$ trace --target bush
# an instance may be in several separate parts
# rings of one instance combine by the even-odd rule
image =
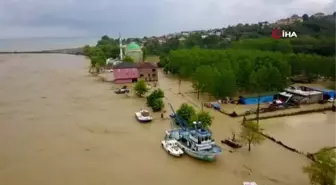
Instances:
[[[141,97],[142,96],[147,93],[149,89],[148,89],[146,84],[145,81],[141,80],[139,80],[136,84],[134,88],[136,94]]]
[[[158,90],[154,90],[147,98],[147,105],[151,107],[153,107],[155,100],[162,98],[164,98],[164,92],[160,89],[156,89]]]
[[[156,99],[153,101],[152,108],[153,112],[156,112],[161,111],[164,106],[164,102],[163,102],[162,98],[158,98],[160,99]]]
[[[192,124],[193,119],[196,117],[196,113],[195,109],[191,106],[185,103],[183,103],[177,111],[176,113],[178,114],[180,118],[184,120],[191,126]]]

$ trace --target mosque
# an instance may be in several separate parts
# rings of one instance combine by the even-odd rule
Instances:
[[[136,62],[142,62],[143,60],[143,56],[142,49],[137,43],[133,42],[132,42],[127,45],[123,45],[122,42],[121,37],[119,38],[120,48],[120,60],[123,60],[123,54],[125,54],[125,56],[129,56],[130,57]],[[123,51],[124,49],[124,53]]]

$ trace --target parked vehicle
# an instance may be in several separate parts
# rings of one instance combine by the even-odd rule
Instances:
[[[122,89],[124,88],[117,90],[114,92],[117,94],[123,94],[131,92],[127,89]]]

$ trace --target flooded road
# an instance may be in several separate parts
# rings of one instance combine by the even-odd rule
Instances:
[[[155,115],[158,119],[147,125],[139,124],[134,118],[134,112],[145,106],[145,99],[113,94],[112,85],[100,82],[96,78],[88,76],[87,69],[88,61],[82,57],[65,55],[49,55],[0,55],[0,185],[108,185],[115,184],[130,185],[167,184],[183,185],[187,184],[202,185],[206,184],[217,185],[241,185],[243,181],[256,181],[258,185],[299,185],[309,184],[306,175],[301,172],[301,167],[309,162],[306,158],[286,150],[267,140],[262,145],[253,147],[250,154],[245,147],[230,154],[224,146],[224,152],[215,163],[207,163],[193,159],[187,156],[180,158],[174,158],[170,156],[161,148],[160,143],[164,136],[165,130],[170,128],[169,120],[159,120],[159,115]],[[159,86],[165,91],[166,97],[165,101],[170,103],[176,108],[183,102],[196,102],[195,97],[178,95],[178,81],[159,73]],[[210,110],[215,119],[212,128],[217,144],[222,139],[230,136],[231,129],[239,130],[240,125],[239,120],[230,118],[217,112]],[[182,85],[181,91],[188,91],[190,86]]]

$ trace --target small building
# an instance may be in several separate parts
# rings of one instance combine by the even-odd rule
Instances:
[[[335,99],[335,90],[326,89],[322,89],[313,87],[307,87],[305,88],[311,91],[318,91],[322,93],[323,94],[323,98],[324,100]]]
[[[319,91],[313,90],[309,88],[302,86],[297,87],[293,86],[291,86],[285,89],[285,91],[289,93],[294,95],[293,98],[301,104],[306,103],[317,103],[322,100],[323,100],[323,93]]]
[[[139,73],[139,79],[141,79],[147,81],[158,81],[158,76],[157,67],[154,63],[146,62],[140,62],[142,63],[138,63],[137,66]]]
[[[273,101],[274,100],[274,96],[278,94],[278,92],[269,92],[267,93],[262,93],[258,95],[259,94],[250,95],[240,96],[239,99],[239,103],[244,104],[250,105],[253,104],[258,104],[258,100],[260,97],[260,103],[269,103]]]
[[[318,13],[317,13],[311,16],[315,18],[320,18],[324,16],[325,16],[325,14],[320,12]]]
[[[126,46],[125,49],[125,55],[130,57],[136,62],[142,62],[143,60],[143,55],[142,50],[140,46],[134,42],[132,42]]]
[[[137,82],[139,76],[139,72],[135,63],[125,62],[118,64],[113,67],[114,81],[114,82],[119,84],[122,83],[128,83]]]
[[[122,61],[110,58],[106,60],[106,64],[105,69],[113,69],[114,66],[118,64],[122,63]]]

